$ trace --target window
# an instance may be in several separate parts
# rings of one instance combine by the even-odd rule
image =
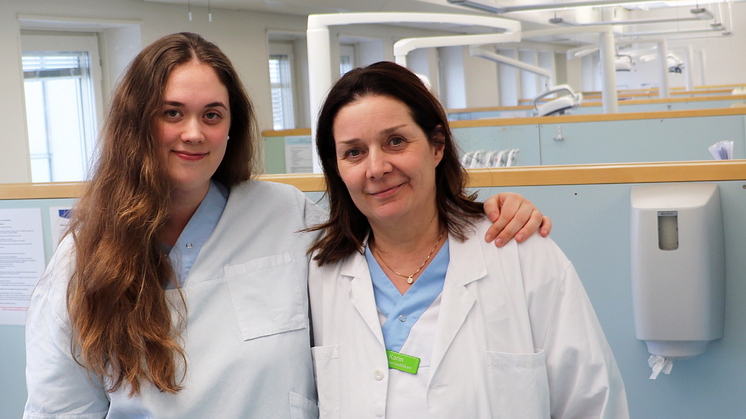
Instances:
[[[355,68],[355,49],[353,45],[340,45],[340,77],[354,68]]]
[[[101,102],[97,101],[91,74],[91,63],[98,60],[97,54],[92,54],[89,47],[84,47],[82,51],[76,51],[74,40],[70,45],[72,51],[44,50],[28,51],[29,44],[37,47],[47,38],[51,39],[55,37],[34,36],[21,38],[24,49],[22,57],[27,125],[32,176],[32,182],[79,181],[84,180],[93,154],[97,129],[97,108]],[[92,44],[95,48],[96,43],[94,35]]]
[[[285,53],[283,54],[271,54],[269,60],[269,67],[273,117],[273,130],[291,129],[295,127],[294,109],[293,102],[292,69],[292,53]]]

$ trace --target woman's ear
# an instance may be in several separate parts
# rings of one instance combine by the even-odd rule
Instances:
[[[442,126],[438,125],[435,129],[431,137],[430,144],[434,152],[435,162],[436,167],[442,159],[445,147],[445,132]]]

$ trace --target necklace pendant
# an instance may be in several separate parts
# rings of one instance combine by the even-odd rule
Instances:
[[[411,285],[414,281],[414,280],[412,276],[409,276],[407,279],[407,283]]]

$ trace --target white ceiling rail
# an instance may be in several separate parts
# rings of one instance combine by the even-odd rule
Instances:
[[[722,32],[722,35],[727,35],[731,32],[721,25],[717,25],[706,29],[673,30],[667,31],[660,31],[638,32],[627,32],[621,36],[626,37],[656,36],[657,37],[665,35],[691,34],[695,33],[712,32]]]
[[[479,0],[446,0],[450,4],[459,5],[489,12],[502,14],[505,13],[531,11],[540,11],[566,9],[571,8],[594,7],[615,6],[628,3],[658,2],[661,0],[602,0],[582,1],[558,3],[551,3],[510,6],[501,6],[493,2],[487,2]]]
[[[488,60],[530,72],[546,78],[546,86],[547,90],[552,83],[552,73],[549,71],[540,67],[525,63],[515,59],[498,54],[493,51],[489,51],[477,45],[472,45],[469,49],[470,56],[480,57]]]
[[[535,37],[587,33],[599,33],[599,40],[600,58],[603,78],[602,93],[602,103],[604,113],[618,113],[618,96],[616,88],[615,42],[614,37],[615,33],[610,25],[591,25],[593,26],[573,27],[564,27],[522,32],[522,39]]]
[[[331,44],[329,26],[360,24],[403,23],[440,23],[490,27],[502,30],[506,32],[520,32],[521,26],[519,21],[495,17],[456,14],[428,13],[375,12],[369,13],[316,14],[308,16],[307,31],[310,100],[312,128],[312,141],[315,145],[316,125],[316,119],[322,103],[332,85]],[[320,173],[321,169],[314,145],[312,148],[314,173]]]
[[[436,37],[407,38],[400,40],[394,44],[394,53],[396,62],[403,66],[407,67],[407,54],[415,49],[437,47],[477,45],[516,42],[521,42],[521,33],[519,31],[496,34],[459,35]]]
[[[549,23],[558,25],[579,26],[608,25],[615,26],[650,24],[677,22],[713,20],[715,16],[709,11],[703,8],[690,9],[690,13],[694,16],[688,17],[676,17],[670,18],[648,19],[630,20],[608,21],[603,21],[588,23],[569,22],[560,17],[556,17],[549,19]]]

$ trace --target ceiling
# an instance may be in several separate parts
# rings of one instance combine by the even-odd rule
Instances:
[[[619,5],[619,0],[598,0],[615,5],[538,11],[514,12],[499,15],[448,3],[448,0],[142,0],[149,2],[179,4],[185,7],[207,7],[234,10],[249,10],[301,15],[324,13],[361,12],[425,12],[475,14],[500,16],[520,20],[523,32],[545,29],[614,21],[614,32],[639,33],[654,32],[651,36],[668,38],[677,35],[657,32],[678,32],[682,36],[695,36],[688,32],[693,30],[704,31],[704,36],[722,36],[725,31],[716,31],[712,24],[720,22],[728,26],[728,9],[715,1],[683,0],[660,1],[656,0],[643,0],[639,3]],[[555,4],[560,3],[587,2],[588,0],[496,0],[472,0],[480,3],[502,7]],[[553,35],[526,39],[538,42],[572,45],[585,44],[597,39],[597,35],[588,36],[578,35]],[[705,8],[715,16],[711,19],[692,20],[690,9]],[[670,19],[672,23],[617,25],[619,21],[637,20]],[[459,33],[474,33],[481,30],[456,25],[448,27],[438,26],[443,30]],[[562,20],[560,24],[551,24],[549,19]]]

